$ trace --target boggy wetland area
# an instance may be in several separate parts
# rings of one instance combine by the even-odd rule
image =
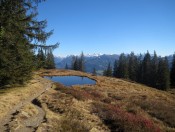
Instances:
[[[132,82],[110,77],[96,76],[82,72],[70,70],[40,70],[40,71],[33,73],[33,78],[24,86],[11,89],[0,90],[0,113],[1,131],[28,132],[32,131],[43,132],[69,132],[67,131],[76,132],[118,132],[171,132],[175,132],[175,95],[174,91],[163,91]],[[65,86],[60,83],[55,83],[47,79],[43,78],[45,76],[79,76],[87,77],[96,81],[96,84],[92,85],[81,85]]]

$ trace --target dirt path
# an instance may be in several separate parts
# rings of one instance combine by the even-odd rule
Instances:
[[[37,98],[41,95],[47,90],[52,87],[52,83],[50,82],[48,82],[42,79],[38,79],[43,85],[44,86],[42,90],[41,90],[29,97],[25,100],[20,102],[20,103],[13,107],[13,109],[9,111],[7,115],[2,119],[0,121],[0,129],[2,132],[5,131],[11,131],[22,132],[35,131],[40,124],[44,121],[45,113],[38,102],[37,103]],[[21,119],[20,117],[20,120],[17,119],[21,113],[20,113],[22,108],[26,105],[31,103],[35,105],[33,105],[37,111],[37,113],[36,115],[32,117],[27,117],[29,115],[23,112],[22,114],[24,115],[26,114],[26,117],[28,118],[26,119]]]

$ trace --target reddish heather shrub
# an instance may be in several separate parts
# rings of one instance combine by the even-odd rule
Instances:
[[[154,125],[153,121],[150,120],[140,115],[136,115],[131,113],[129,113],[123,110],[120,106],[116,106],[111,104],[97,103],[95,103],[94,106],[93,113],[96,113],[104,122],[111,130],[112,131],[126,131],[133,132],[137,131],[152,132],[158,132],[161,130],[156,126]]]
[[[71,95],[75,98],[79,100],[84,100],[82,101],[90,99],[93,100],[99,100],[104,97],[98,92],[94,90],[90,89],[86,90],[87,89],[81,89],[67,88],[62,86],[58,84],[56,90],[60,90],[59,91],[64,93],[67,94]]]
[[[86,91],[71,89],[73,90],[69,90],[72,91],[69,93],[77,99],[80,100],[86,100],[94,98],[91,96],[93,95],[91,95],[87,92]]]

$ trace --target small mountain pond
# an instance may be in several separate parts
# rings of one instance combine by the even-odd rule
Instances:
[[[79,85],[83,85],[87,84],[92,85],[96,84],[96,81],[91,79],[87,77],[75,76],[44,76],[44,78],[51,80],[51,81],[60,83],[66,86]]]

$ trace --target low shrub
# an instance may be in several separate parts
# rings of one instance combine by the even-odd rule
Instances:
[[[102,95],[98,92],[94,90],[90,89],[92,90],[88,89],[89,90],[84,89],[80,89],[68,88],[58,85],[57,86],[56,90],[60,90],[59,91],[64,93],[67,94],[68,94],[72,96],[78,100],[82,100],[84,101],[89,99],[92,100],[100,100],[102,97]]]
[[[140,100],[133,102],[135,103],[140,106],[140,107],[146,111],[148,111],[148,113],[154,117],[155,117],[160,120],[167,124],[170,127],[175,127],[175,113],[174,115],[175,111],[175,106],[172,105],[174,104],[161,103],[164,101],[159,100],[161,101],[157,100],[149,100],[139,101]]]
[[[150,120],[140,115],[136,115],[123,110],[120,106],[110,104],[98,103],[97,102],[93,104],[92,114],[93,113],[94,113],[98,115],[104,122],[109,128],[110,130],[114,132],[114,131],[125,132],[133,132],[137,131],[142,132],[158,132],[160,131],[159,127],[155,126],[153,122],[153,121]]]

